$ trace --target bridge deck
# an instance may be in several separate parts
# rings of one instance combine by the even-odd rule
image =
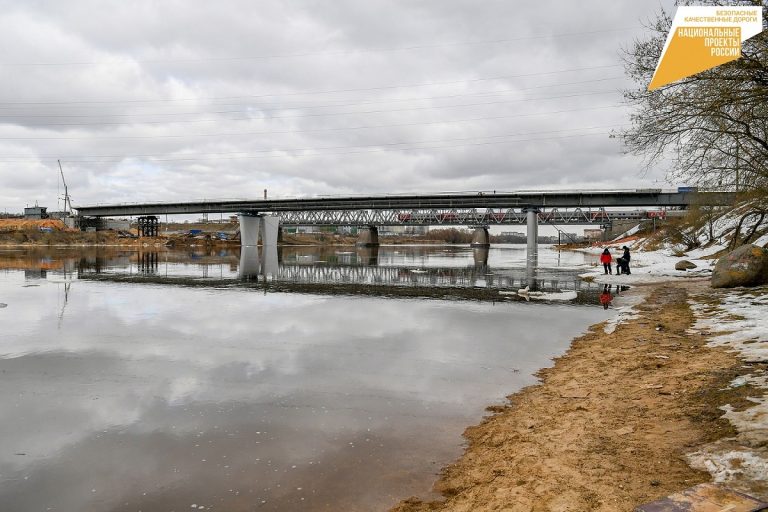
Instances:
[[[647,207],[686,207],[692,204],[731,204],[734,195],[726,192],[663,192],[659,189],[645,190],[601,191],[560,191],[544,192],[460,193],[424,195],[394,195],[347,197],[322,197],[291,199],[238,200],[207,200],[167,203],[146,203],[82,206],[77,208],[79,215],[94,217],[214,213],[235,213],[239,212],[270,213],[305,211],[343,210],[460,209],[501,209],[535,207],[554,208]]]

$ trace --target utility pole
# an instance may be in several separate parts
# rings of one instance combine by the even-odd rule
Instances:
[[[64,188],[64,209],[65,213],[70,214],[72,209],[71,204],[70,198],[68,192],[68,188],[64,177],[63,170],[61,165],[60,160],[57,160]]]

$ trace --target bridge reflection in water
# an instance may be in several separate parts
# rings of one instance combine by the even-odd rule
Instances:
[[[79,279],[143,282],[188,286],[260,288],[266,291],[370,295],[467,298],[480,300],[523,299],[517,295],[518,290],[526,288],[546,293],[576,292],[575,303],[596,303],[600,291],[597,285],[579,280],[576,270],[525,265],[525,260],[505,261],[499,268],[489,265],[489,248],[462,249],[453,254],[450,249],[435,247],[426,248],[402,247],[382,249],[378,247],[329,248],[257,247],[242,247],[239,254],[228,251],[202,253],[162,252],[142,252],[134,254],[129,265],[98,261],[93,266],[79,265]]]

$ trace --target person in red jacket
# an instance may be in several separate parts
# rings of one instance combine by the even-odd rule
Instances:
[[[600,263],[604,265],[605,274],[612,274],[612,267],[611,265],[612,261],[612,257],[608,248],[606,248],[600,256]]]

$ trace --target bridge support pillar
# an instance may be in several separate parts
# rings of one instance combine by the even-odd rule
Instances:
[[[246,247],[257,246],[259,238],[260,225],[262,221],[260,216],[246,213],[240,213],[238,216],[239,218],[241,246]]]
[[[372,247],[379,246],[378,229],[374,226],[369,226],[364,228],[359,231],[358,238],[355,246],[366,247]]]
[[[525,210],[527,217],[527,246],[526,251],[527,267],[536,268],[538,256],[537,250],[538,232],[538,208],[534,207],[530,207]]]
[[[137,223],[138,235],[140,237],[157,237],[159,233],[159,221],[157,216],[152,215],[148,216],[142,216],[138,217]]]
[[[261,218],[261,233],[263,246],[276,247],[277,245],[279,234],[279,217],[264,215]]]
[[[470,246],[480,248],[486,248],[490,246],[490,241],[489,232],[487,227],[482,226],[476,228],[473,235]]]

